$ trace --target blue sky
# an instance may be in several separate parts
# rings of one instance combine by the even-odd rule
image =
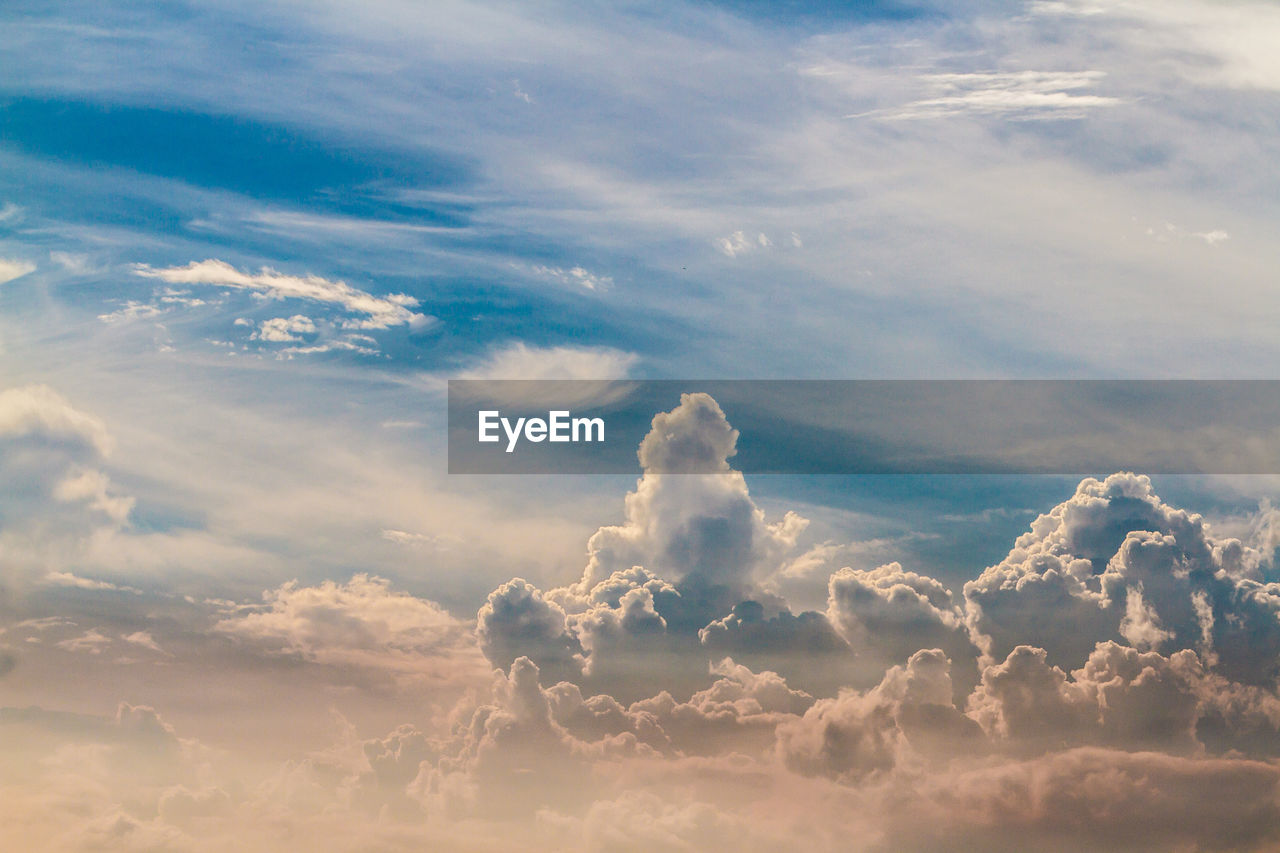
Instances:
[[[450,378],[1271,378],[1280,353],[1276,244],[1280,11],[1272,3],[1129,0],[927,3],[532,3],[226,1],[199,3],[5,3],[0,10],[0,510],[0,738],[31,745],[42,777],[6,764],[0,784],[31,817],[14,841],[80,848],[110,837],[183,850],[241,834],[272,850],[269,814],[335,848],[365,832],[392,843],[501,849],[511,824],[487,823],[486,796],[528,804],[538,845],[598,849],[656,824],[695,849],[796,839],[792,823],[753,824],[746,788],[705,789],[741,755],[817,849],[838,844],[841,808],[891,849],[930,848],[893,792],[932,790],[1104,764],[1126,779],[1146,771],[1126,755],[1147,746],[1206,775],[1274,772],[1261,720],[1278,700],[1266,668],[1276,529],[1273,477],[1119,478],[1077,488],[1080,478],[726,476],[682,491],[656,477],[450,477],[445,470],[445,382]],[[1107,669],[1133,653],[1193,695],[1201,733],[1155,741],[1085,724]],[[882,707],[906,720],[920,690],[997,756],[986,769],[929,752],[908,721],[876,743],[916,744],[910,758],[816,754],[823,726],[861,725]],[[1059,673],[1068,751],[1019,733],[999,685]],[[1001,579],[1044,576],[1079,580],[1059,601],[1095,653],[1020,621]],[[119,780],[64,773],[51,754],[89,755],[146,754]],[[1017,841],[965,821],[974,808],[929,805],[954,838],[987,850]],[[1147,811],[1156,849],[1215,842],[1161,816],[1182,809],[1173,794]],[[1159,574],[1144,532],[1168,536],[1215,581]],[[919,602],[905,618],[952,663],[943,687],[936,656],[866,608],[880,601]],[[511,753],[505,740],[466,742],[460,722],[493,718],[547,752]],[[1218,622],[1251,626],[1259,656],[1235,660],[1239,636],[1195,640],[1207,606]],[[735,721],[714,752],[698,753],[698,716]],[[573,689],[597,695],[595,729],[570,714]],[[610,780],[594,802],[565,780],[579,771]],[[1106,827],[1064,849],[1125,849]],[[542,767],[549,801],[513,781]],[[1258,765],[1213,764],[1230,747]],[[1206,709],[1229,685],[1240,707]],[[692,710],[663,711],[661,689]],[[668,740],[647,742],[647,713]]]
[[[1265,57],[1200,33],[1201,54],[1177,43],[1179,33],[1197,32],[1194,6],[1143,20],[1140,5],[1100,17],[1072,7],[864,7],[835,11],[693,3],[657,14],[615,5],[564,21],[565,8],[373,5],[360,15],[322,4],[306,15],[228,3],[195,11],[179,6],[45,8],[8,12],[4,194],[22,212],[7,221],[12,256],[39,265],[39,283],[57,293],[91,279],[103,305],[66,295],[88,313],[148,293],[129,265],[177,266],[212,256],[245,270],[266,266],[422,299],[441,328],[421,341],[390,333],[377,347],[396,369],[456,369],[503,345],[609,347],[636,355],[646,376],[1255,376],[1271,354],[1274,302],[1266,285],[1269,151],[1266,87],[1248,76]],[[214,311],[193,316],[193,336],[227,338]],[[47,258],[56,250],[98,270],[78,276]]]
[[[1004,6],[689,4],[654,11],[620,4],[578,13],[557,5],[318,5],[309,9],[231,3],[212,6],[9,6],[0,156],[3,256],[19,276],[2,286],[9,382],[46,382],[96,413],[110,406],[140,434],[120,449],[146,467],[152,429],[184,453],[180,420],[270,418],[282,432],[323,422],[426,468],[439,465],[440,382],[456,375],[596,375],[681,378],[1264,377],[1274,356],[1269,111],[1268,53],[1245,37],[1269,11],[1210,16],[1199,7]],[[419,321],[369,319],[343,297],[299,298],[270,277],[319,278],[377,298],[406,294]],[[174,494],[191,484],[120,461],[120,476],[148,479],[136,514],[159,525],[198,518],[209,507],[173,508]],[[865,482],[797,485],[823,503],[884,503]],[[230,288],[216,275],[146,275],[212,260],[259,282]],[[617,492],[617,484],[550,484],[561,495]],[[218,446],[253,457],[254,439],[226,434]]]

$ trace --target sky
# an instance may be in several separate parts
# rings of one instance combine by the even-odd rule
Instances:
[[[0,716],[0,840],[17,850],[861,850],[1265,850],[1280,844],[1280,523],[1277,476],[1175,476],[1097,469],[1066,477],[744,475],[733,469],[735,412],[706,394],[671,399],[655,416],[636,475],[451,476],[445,430],[448,379],[1269,379],[1280,352],[1277,269],[1280,6],[1231,0],[562,3],[229,1],[9,3],[0,8]],[[700,447],[718,474],[675,476],[658,469]]]

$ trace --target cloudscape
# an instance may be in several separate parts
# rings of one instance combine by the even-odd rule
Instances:
[[[1277,357],[1276,226],[1280,11],[1250,0],[755,3],[325,2],[67,3],[0,7],[0,847],[36,851],[563,851],[1262,851],[1280,846],[1280,475],[1251,461],[1274,456],[1269,394]],[[1212,380],[1238,397],[1164,397],[1091,386],[1090,405],[1014,412],[969,401],[1018,470],[835,472],[823,460],[861,458],[848,427],[790,403],[716,393],[716,380]],[[596,473],[459,473],[449,412],[457,381],[522,380],[520,406],[552,410],[528,380],[574,380],[604,419],[576,424],[626,464]],[[967,434],[944,406],[904,420],[890,389],[857,419],[894,438]],[[497,455],[520,459],[542,436],[493,416]],[[669,382],[620,430],[609,407],[648,379]],[[1152,451],[1160,471],[1089,455],[1112,439]],[[1025,473],[1066,446],[1071,473]],[[777,413],[804,427],[781,441]],[[1175,435],[1180,409],[1197,431]]]

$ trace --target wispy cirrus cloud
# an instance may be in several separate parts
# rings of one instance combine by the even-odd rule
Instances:
[[[558,266],[534,265],[531,270],[536,274],[554,280],[563,284],[579,286],[589,291],[605,291],[613,285],[613,277],[594,273],[581,266],[574,266],[567,269]]]
[[[932,94],[900,107],[849,116],[854,117],[870,116],[893,120],[941,118],[965,114],[995,116],[1013,120],[1080,119],[1095,109],[1113,107],[1124,102],[1120,98],[1087,93],[1083,91],[1095,86],[1107,75],[1100,71],[1046,71],[1026,70],[1013,72],[982,72],[931,74],[919,79]]]
[[[159,279],[172,284],[220,286],[250,291],[269,299],[280,300],[293,299],[337,306],[355,316],[341,322],[345,328],[372,330],[404,325],[419,328],[434,322],[432,317],[412,311],[420,302],[412,296],[396,293],[380,296],[355,288],[343,281],[334,281],[315,275],[297,276],[281,273],[265,266],[256,273],[245,273],[222,261],[210,259],[178,267],[156,268],[143,264],[135,268],[136,275]]]
[[[638,355],[607,347],[579,347],[571,346],[539,347],[517,342],[493,351],[478,364],[459,374],[458,379],[614,379],[626,377],[639,360]]]

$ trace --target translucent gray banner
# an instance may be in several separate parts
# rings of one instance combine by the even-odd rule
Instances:
[[[658,414],[676,409],[685,394],[709,394],[738,433],[731,466],[745,473],[874,474],[1079,474],[1131,470],[1154,474],[1280,474],[1280,380],[802,380],[618,381],[450,380],[448,390],[449,472],[459,474],[609,474],[641,472],[637,451]],[[715,454],[690,452],[677,464],[649,458],[648,469],[668,473],[708,473],[724,469]],[[695,433],[682,434],[681,441],[702,441]]]

